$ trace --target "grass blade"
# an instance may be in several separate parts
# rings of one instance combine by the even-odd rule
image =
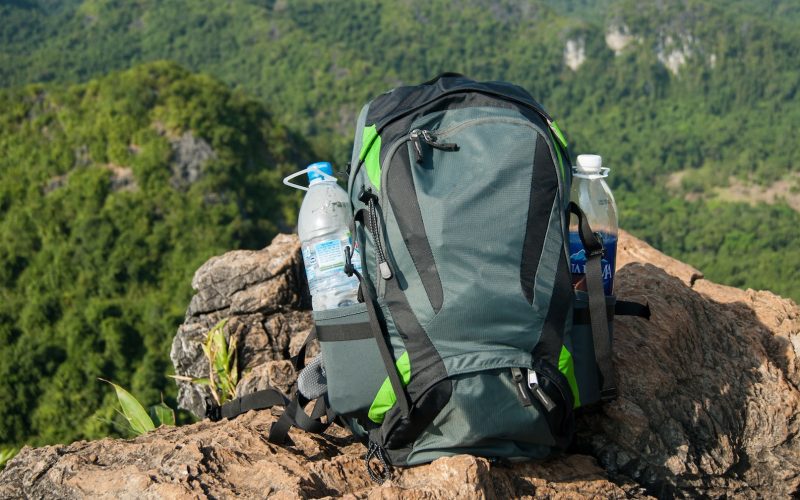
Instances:
[[[160,425],[175,426],[176,419],[174,411],[163,402],[150,407],[150,416],[155,426],[159,427]]]
[[[115,390],[124,416],[135,434],[140,435],[155,429],[153,421],[138,400],[122,387],[107,380],[99,379],[113,386]]]
[[[4,448],[0,449],[0,470],[4,469],[6,463],[18,453],[19,449],[12,447],[10,448]]]

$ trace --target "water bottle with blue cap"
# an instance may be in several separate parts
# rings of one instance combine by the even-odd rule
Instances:
[[[283,179],[286,185],[306,191],[300,210],[298,222],[298,233],[301,243],[306,274],[312,299],[312,308],[316,311],[331,309],[357,303],[359,281],[354,275],[349,277],[344,271],[345,259],[345,248],[349,246],[353,252],[351,261],[356,270],[361,272],[361,260],[358,249],[354,247],[350,230],[350,201],[348,195],[337,183],[332,166],[329,162],[318,162],[310,165],[305,169]],[[307,174],[308,188],[289,181],[303,174]]]

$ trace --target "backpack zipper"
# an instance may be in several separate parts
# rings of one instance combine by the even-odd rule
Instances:
[[[520,368],[516,367],[511,368],[512,379],[516,385],[518,397],[523,407],[527,407],[532,405],[530,390]]]
[[[422,142],[436,149],[444,151],[458,151],[458,145],[454,143],[441,143],[437,142],[437,138],[431,131],[423,129],[413,129],[409,135],[409,139],[412,143],[415,153],[416,163],[422,163],[424,157],[421,144]]]
[[[528,369],[528,376],[527,385],[536,397],[544,406],[547,412],[549,412],[556,408],[556,404],[552,400],[545,392],[539,384],[537,372],[532,369]]]

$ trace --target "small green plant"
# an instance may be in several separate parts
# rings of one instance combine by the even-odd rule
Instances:
[[[197,378],[175,375],[171,376],[176,379],[209,386],[216,404],[221,405],[236,397],[236,387],[239,381],[236,338],[233,334],[228,341],[225,337],[224,328],[228,319],[219,321],[208,333],[205,342],[202,348],[209,365],[209,374],[207,378]]]
[[[7,448],[0,448],[0,470],[4,469],[6,463],[18,453],[19,449],[14,447]]]
[[[125,419],[128,425],[128,429],[135,435],[140,435],[155,429],[157,426],[166,425],[175,426],[175,414],[173,410],[162,401],[161,403],[151,406],[148,413],[134,396],[120,386],[104,379],[100,380],[114,386],[121,409],[120,413]]]

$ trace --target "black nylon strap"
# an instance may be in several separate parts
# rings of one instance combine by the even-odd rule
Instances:
[[[316,327],[314,327],[304,341],[301,347],[296,355],[291,357],[291,361],[294,368],[298,374],[305,366],[305,360],[306,352],[307,348],[313,340],[317,338],[317,332]]]
[[[274,406],[285,406],[288,402],[288,398],[278,390],[270,388],[242,396],[222,405],[220,413],[222,418],[226,418],[231,419],[237,416],[252,410],[257,410],[271,408]]]
[[[624,301],[618,300],[615,305],[614,310],[614,315],[637,316],[649,320],[651,315],[649,304],[643,304],[631,301]]]
[[[582,325],[591,324],[591,317],[589,310],[585,308],[579,309],[575,308],[573,316],[573,325]],[[606,308],[606,313],[609,318],[615,315],[615,306],[608,305]]]
[[[328,405],[323,398],[317,399],[314,407],[310,416],[306,414],[304,408],[310,401],[299,393],[295,393],[295,395],[282,414],[276,422],[272,424],[268,438],[269,441],[276,444],[284,444],[289,441],[288,436],[289,431],[293,425],[308,432],[319,434],[324,432],[330,425],[333,421]],[[328,420],[325,422],[320,421],[322,416],[328,416]]]
[[[295,396],[285,409],[277,421],[272,424],[267,441],[277,444],[285,444],[288,439],[288,432],[295,423],[294,415],[299,407],[299,402],[297,396]]]
[[[269,441],[278,444],[285,444],[288,440],[288,433],[293,425],[309,432],[318,433],[324,432],[333,420],[333,415],[323,397],[317,400],[311,416],[305,414],[304,407],[310,401],[295,391],[294,396],[291,400],[281,392],[273,388],[269,388],[236,398],[219,407],[212,407],[207,410],[207,415],[213,422],[225,418],[232,419],[248,411],[266,409],[278,406],[285,406],[284,412],[270,428]],[[291,358],[294,369],[299,372],[305,365],[305,354],[307,347],[317,336],[316,329],[312,329],[300,349],[297,355]],[[328,416],[327,422],[320,421],[322,416]]]
[[[601,400],[607,400],[615,399],[617,392],[612,357],[611,340],[608,327],[608,319],[602,277],[601,261],[603,253],[603,243],[592,230],[584,213],[574,202],[570,202],[569,210],[579,218],[579,234],[586,253],[586,259],[585,270],[587,291],[589,299],[589,312],[596,360],[602,381],[601,390]]]
[[[409,398],[406,391],[400,379],[395,363],[385,339],[381,325],[375,308],[374,297],[372,290],[365,282],[366,281],[360,273],[354,269],[351,269],[352,273],[359,279],[364,296],[372,332],[377,344],[385,366],[386,372],[393,390],[396,396],[396,400],[401,410],[404,417],[408,417],[410,410]]]
[[[321,342],[347,341],[354,340],[360,340],[373,338],[373,334],[369,323],[348,323],[350,324],[332,325],[320,325],[316,327],[317,331],[317,336]]]

